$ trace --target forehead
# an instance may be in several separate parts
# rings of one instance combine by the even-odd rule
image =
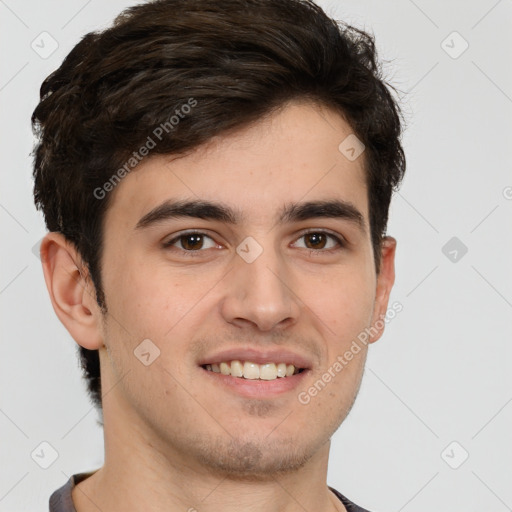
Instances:
[[[141,219],[157,206],[169,200],[190,199],[219,203],[229,207],[241,222],[275,222],[278,215],[282,216],[285,205],[332,200],[339,200],[350,204],[360,211],[365,224],[368,216],[367,193],[364,165],[364,153],[355,159],[349,159],[341,149],[348,137],[354,137],[350,127],[338,113],[315,104],[293,102],[270,116],[236,132],[215,137],[202,146],[183,156],[165,155],[149,155],[116,187],[107,216],[118,218],[121,212],[125,227],[133,229]]]

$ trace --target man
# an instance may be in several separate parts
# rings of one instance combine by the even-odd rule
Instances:
[[[364,511],[326,483],[330,438],[349,413],[360,386],[368,345],[381,337],[394,277],[395,239],[386,235],[389,202],[405,171],[399,110],[380,75],[372,37],[328,18],[317,5],[301,0],[160,0],[129,8],[104,32],[87,34],[41,87],[41,101],[31,117],[39,140],[34,154],[35,202],[44,214],[49,232],[41,246],[44,275],[55,312],[78,344],[90,394],[103,417],[106,464],[95,472],[76,474],[50,497],[50,511],[231,511]]]

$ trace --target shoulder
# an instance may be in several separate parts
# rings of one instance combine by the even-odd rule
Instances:
[[[80,473],[72,475],[66,483],[51,494],[49,501],[49,512],[76,512],[76,510],[72,498],[72,491],[75,485],[93,474],[96,470],[93,471]]]
[[[347,510],[347,512],[370,512],[366,509],[362,508],[355,504],[335,489],[329,486],[329,488],[340,500],[343,504]]]

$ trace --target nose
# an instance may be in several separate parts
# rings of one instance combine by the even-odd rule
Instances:
[[[294,284],[291,271],[286,267],[286,262],[273,250],[269,248],[264,250],[255,260],[249,263],[236,254],[232,263],[234,267],[229,273],[227,277],[228,282],[221,306],[221,313],[225,321],[240,327],[250,325],[262,331],[287,328],[297,322],[300,310],[300,301],[294,290]]]

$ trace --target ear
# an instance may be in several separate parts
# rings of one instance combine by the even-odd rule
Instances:
[[[377,277],[376,292],[372,322],[370,329],[370,336],[368,342],[372,343],[378,340],[383,335],[385,323],[384,320],[387,311],[390,293],[395,280],[395,273],[394,264],[397,240],[392,237],[385,236],[382,243],[380,273]]]
[[[79,254],[71,243],[66,240],[62,234],[54,232],[50,232],[42,239],[40,252],[45,281],[53,307],[58,317],[76,342],[83,347],[91,350],[100,349],[103,345],[101,317],[102,313],[96,301],[95,289],[87,270],[84,270]]]

